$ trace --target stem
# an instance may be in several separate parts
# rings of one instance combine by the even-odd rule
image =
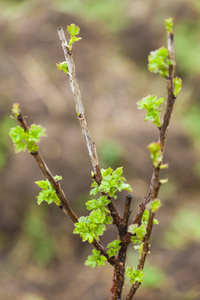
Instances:
[[[94,174],[94,179],[99,186],[101,184],[102,178],[99,164],[98,159],[96,147],[94,142],[92,142],[91,136],[87,124],[85,113],[80,91],[76,77],[75,67],[73,59],[73,55],[72,51],[68,46],[64,31],[62,27],[58,27],[58,33],[61,43],[63,49],[64,55],[68,68],[69,82],[74,98],[75,105],[77,116],[79,120],[83,136],[84,136],[93,168]],[[108,206],[110,212],[113,219],[113,223],[118,227],[120,226],[122,220],[114,205],[111,200]]]
[[[58,34],[61,41],[61,43],[63,50],[66,62],[68,66],[69,81],[70,85],[74,98],[76,111],[80,124],[83,136],[84,136],[88,150],[91,160],[95,177],[95,181],[96,180],[99,185],[101,181],[101,174],[98,159],[96,147],[94,142],[92,142],[90,133],[87,124],[86,120],[84,107],[82,102],[80,90],[76,79],[75,65],[74,64],[72,51],[69,50],[66,38],[62,27],[61,27],[59,28],[58,29]]]
[[[124,284],[125,278],[125,265],[127,249],[130,242],[125,239],[125,237],[127,233],[128,222],[130,214],[130,209],[132,198],[131,194],[130,196],[129,194],[126,198],[124,214],[123,220],[123,224],[119,230],[119,237],[121,241],[120,247],[121,245],[121,247],[118,253],[117,260],[117,262],[114,268],[113,279],[113,284],[111,290],[112,296],[108,299],[111,300],[120,300]]]
[[[176,98],[174,95],[174,88],[173,84],[175,60],[174,55],[174,35],[172,31],[168,35],[168,44],[169,58],[174,62],[169,66],[168,77],[166,78],[167,98],[167,104],[162,124],[161,129],[160,127],[159,141],[161,145],[161,152],[163,157],[165,148],[168,129],[174,105]],[[139,209],[135,218],[134,223],[139,225],[141,224],[141,220],[147,204],[152,200],[156,199],[158,195],[161,185],[159,181],[160,169],[161,162],[157,168],[154,167],[152,176],[150,184],[147,193],[144,198],[143,202],[139,205]],[[153,226],[154,214],[150,209],[149,213],[149,217],[146,234],[144,238],[142,252],[139,261],[137,269],[143,270],[146,259],[148,253],[150,248],[149,243]],[[133,284],[125,300],[131,300],[135,294],[141,283],[137,282]]]
[[[164,116],[161,128],[160,129],[159,140],[161,145],[161,149],[162,155],[163,156],[165,147],[168,129],[168,128],[172,113],[176,97],[174,95],[173,78],[174,80],[174,67],[175,63],[174,56],[174,36],[172,32],[171,31],[168,35],[168,44],[169,58],[174,61],[174,64],[170,65],[169,68],[169,75],[166,79],[167,97],[167,105]],[[135,218],[134,223],[140,225],[141,223],[141,219],[145,209],[146,205],[152,198],[153,192],[155,188],[155,185],[158,185],[158,179],[160,172],[160,168],[154,168],[150,184],[147,193],[144,198],[144,199],[140,205],[139,204],[139,209]]]
[[[69,216],[69,217],[73,222],[74,223],[78,222],[78,218],[71,208],[69,203],[66,197],[64,192],[61,187],[60,183],[56,180],[55,181],[54,177],[48,168],[42,157],[38,151],[30,153],[32,152],[29,153],[35,158],[35,159],[40,169],[44,175],[49,181],[52,186],[55,190],[57,195],[61,202],[60,208],[62,209],[65,214]],[[101,254],[105,256],[111,265],[115,265],[117,260],[113,257],[109,258],[103,246],[100,242],[94,239],[93,243],[91,244],[98,250],[100,250]],[[28,126],[26,122],[24,117],[23,117],[20,112],[17,117],[17,121],[20,126],[26,131],[28,130]]]

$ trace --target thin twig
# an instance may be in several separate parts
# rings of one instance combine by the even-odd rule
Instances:
[[[69,203],[66,197],[64,192],[61,187],[60,182],[54,179],[54,177],[48,168],[42,157],[38,151],[34,152],[30,152],[30,153],[35,159],[40,169],[46,178],[47,178],[54,189],[57,195],[61,202],[61,205],[59,206],[63,211],[73,222],[74,223],[78,222],[78,218],[71,208]],[[101,255],[103,255],[107,258],[108,262],[112,265],[116,265],[116,259],[113,257],[110,258],[106,252],[106,251],[101,243],[95,239],[92,243],[92,244],[95,248],[101,252]],[[21,113],[17,115],[17,122],[26,132],[29,128],[24,117],[23,117]]]
[[[176,97],[174,95],[173,79],[174,77],[174,67],[175,63],[174,56],[174,36],[172,32],[171,31],[169,35],[168,33],[168,44],[169,58],[174,62],[169,68],[169,75],[166,79],[167,95],[167,104],[163,120],[162,125],[160,129],[159,142],[160,140],[162,156],[163,156],[166,142],[168,128],[172,113]],[[135,218],[134,223],[140,225],[142,216],[144,212],[146,206],[152,198],[154,187],[156,183],[156,178],[159,177],[160,172],[160,168],[157,170],[154,168],[150,184],[147,193],[139,207],[139,209]]]
[[[72,51],[68,46],[67,39],[66,39],[64,31],[62,27],[58,27],[58,33],[61,43],[63,49],[64,55],[68,68],[69,81],[70,85],[74,98],[75,105],[77,116],[79,120],[83,136],[84,136],[93,168],[94,174],[94,179],[100,186],[102,179],[95,143],[92,141],[90,131],[89,131],[86,119],[85,112],[82,100],[80,91],[76,77],[75,67],[73,59],[73,55]],[[112,201],[108,204],[108,208],[110,212],[113,219],[113,223],[119,228],[121,224],[122,219]]]
[[[76,79],[75,65],[74,64],[72,51],[69,50],[66,38],[62,27],[61,26],[58,30],[59,38],[60,38],[66,62],[68,67],[69,81],[70,85],[74,98],[75,103],[76,111],[80,124],[83,136],[84,136],[93,168],[95,179],[99,184],[101,181],[101,174],[98,159],[96,147],[94,142],[92,142],[91,136],[88,128],[86,120],[84,107],[82,102],[80,90]]]
[[[166,143],[167,134],[168,128],[172,113],[176,97],[174,95],[174,88],[173,84],[175,60],[174,55],[174,36],[172,31],[168,35],[168,44],[169,58],[174,62],[169,67],[168,77],[166,78],[167,98],[167,104],[163,120],[162,125],[160,129],[159,141],[161,146],[161,153],[163,158],[164,151]],[[141,204],[140,203],[139,209],[135,218],[134,223],[139,225],[141,224],[141,220],[147,204],[152,200],[156,199],[158,195],[159,191],[161,185],[159,181],[160,169],[161,162],[157,168],[154,167],[152,176],[149,188],[145,197]],[[153,226],[154,214],[150,209],[149,214],[149,218],[145,238],[144,236],[143,247],[142,252],[139,261],[137,269],[139,270],[143,270],[146,258],[149,251],[149,243]],[[141,283],[137,282],[133,284],[125,300],[131,300],[139,287]]]

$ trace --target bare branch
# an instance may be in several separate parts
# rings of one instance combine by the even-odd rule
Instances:
[[[85,113],[80,91],[76,77],[75,66],[74,64],[72,51],[69,47],[62,27],[58,27],[58,34],[60,39],[68,69],[69,81],[70,85],[74,98],[77,116],[79,120],[83,136],[86,142],[90,158],[92,163],[94,174],[94,179],[99,186],[101,184],[102,178],[99,164],[98,159],[96,147],[94,142],[92,142],[91,136],[87,125]],[[111,200],[108,206],[109,211],[110,210],[114,223],[118,227],[121,225],[122,219],[117,211],[116,207],[114,205]]]
[[[75,68],[72,51],[69,50],[66,38],[62,27],[61,26],[58,30],[59,38],[60,38],[65,58],[68,68],[69,81],[70,85],[74,98],[75,103],[76,111],[80,124],[83,136],[84,136],[92,164],[95,177],[95,181],[96,180],[99,185],[101,181],[101,174],[98,159],[96,147],[94,142],[92,142],[90,133],[87,124],[86,120],[84,107],[82,102],[80,90],[77,82]]]

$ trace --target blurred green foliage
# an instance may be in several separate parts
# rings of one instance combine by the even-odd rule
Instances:
[[[113,140],[104,140],[103,142],[98,145],[99,152],[98,150],[98,152],[101,164],[106,167],[109,165],[110,166],[114,168],[120,165],[121,160],[123,156],[123,149],[121,145],[115,141]]]
[[[200,226],[199,209],[192,208],[190,207],[185,207],[187,208],[182,208],[179,210],[177,212],[174,216],[169,229],[165,232],[164,237],[164,242],[166,247],[169,248],[175,248],[179,249],[182,248],[190,242],[195,241],[199,242],[200,240]]]
[[[43,267],[47,266],[51,261],[54,256],[55,252],[54,243],[54,239],[50,232],[49,228],[47,228],[45,212],[44,209],[33,206],[31,210],[29,210],[31,211],[26,213],[25,218],[22,225],[22,229],[25,235],[27,240],[30,244],[32,251],[32,258],[35,263]]]
[[[184,22],[182,22],[176,25],[175,31],[176,41],[175,39],[176,47],[176,59],[180,70],[186,74],[189,75],[193,73],[200,73],[200,41],[199,36],[200,28],[200,24],[199,20],[190,21],[184,20]]]
[[[192,137],[194,141],[196,141],[199,146],[200,140],[200,105],[189,107],[182,117],[184,121],[183,123],[186,129],[188,134]]]
[[[142,287],[144,288],[146,287],[151,288],[155,288],[160,286],[163,282],[166,276],[164,272],[159,268],[154,265],[154,266],[146,262],[144,271],[145,275],[145,280],[143,282]]]
[[[83,17],[85,19],[93,21],[100,21],[104,27],[115,31],[120,30],[128,25],[129,19],[125,13],[128,0],[120,1],[122,0],[72,0],[74,1],[68,0],[54,0],[54,8],[63,12],[69,13]]]
[[[0,121],[0,136],[1,134],[0,143],[0,170],[6,165],[8,154],[11,148],[11,142],[9,138],[8,133],[10,129],[16,122],[9,117],[11,116],[5,115]]]

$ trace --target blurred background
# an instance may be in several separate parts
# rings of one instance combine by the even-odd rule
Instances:
[[[65,60],[57,33],[57,27],[75,23],[80,27],[82,40],[74,45],[74,58],[76,70],[92,138],[96,142],[101,168],[124,166],[124,175],[133,188],[133,202],[131,220],[135,216],[138,205],[146,193],[151,176],[152,170],[147,144],[158,139],[158,132],[150,122],[144,123],[145,112],[136,110],[136,102],[149,94],[166,97],[165,80],[147,71],[147,56],[150,51],[166,45],[164,18],[174,17],[175,46],[177,66],[175,74],[183,78],[183,88],[177,100],[169,131],[164,162],[169,162],[169,169],[162,173],[163,178],[168,178],[169,182],[161,187],[160,198],[163,204],[157,215],[160,225],[154,227],[151,243],[151,253],[146,264],[144,282],[136,294],[135,299],[172,299],[200,299],[200,193],[199,189],[200,169],[200,105],[199,101],[200,97],[200,0],[172,0],[45,0],[0,0],[0,92],[1,96],[0,107],[0,300],[64,300],[68,299],[77,300],[105,300],[109,298],[112,279],[112,268],[108,266],[94,269],[84,266],[84,262],[93,249],[90,245],[81,242],[80,237],[72,234],[73,224],[56,206],[44,204],[38,206],[35,199],[40,189],[33,183],[44,178],[32,157],[27,153],[15,154],[8,133],[11,127],[17,124],[9,117],[12,103],[19,102],[24,115],[28,116],[28,124],[37,123],[46,128],[48,137],[43,138],[39,149],[53,175],[63,175],[62,186],[72,206],[78,216],[86,214],[85,203],[90,198],[89,193],[92,167],[76,116],[73,99],[66,75],[57,70],[56,63]],[[128,265],[137,266],[137,254],[130,245]],[[108,229],[103,242],[105,245],[116,237],[116,231]],[[126,193],[118,198],[116,205],[122,214]],[[124,290],[129,291],[130,286],[128,281]]]

